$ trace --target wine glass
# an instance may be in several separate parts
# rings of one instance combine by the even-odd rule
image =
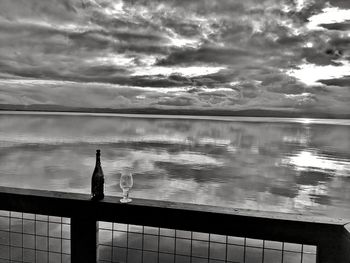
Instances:
[[[120,199],[120,202],[123,203],[127,203],[132,201],[133,200],[129,198],[129,192],[133,185],[133,177],[131,172],[122,172],[120,178],[120,188],[122,189],[123,193],[123,199]]]

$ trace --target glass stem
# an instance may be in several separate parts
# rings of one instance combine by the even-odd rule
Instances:
[[[125,189],[124,191],[123,189],[123,197],[124,199],[128,199],[129,191]]]

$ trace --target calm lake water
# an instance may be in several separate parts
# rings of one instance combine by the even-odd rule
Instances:
[[[118,172],[132,167],[134,174],[134,187],[130,195],[135,197],[205,204],[270,211],[293,212],[350,218],[350,120],[273,119],[263,118],[220,118],[181,119],[173,118],[123,117],[115,115],[106,116],[87,114],[23,114],[4,112],[0,114],[0,184],[5,186],[89,193],[91,176],[95,163],[95,149],[102,149],[102,165],[105,175],[107,195],[121,195]]]

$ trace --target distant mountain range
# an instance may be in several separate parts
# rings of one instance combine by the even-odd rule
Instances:
[[[71,112],[94,113],[105,113],[128,114],[150,114],[173,115],[187,115],[210,116],[227,116],[258,117],[274,117],[297,118],[316,118],[339,119],[350,119],[350,113],[336,113],[338,114],[321,112],[310,112],[294,110],[280,110],[258,109],[239,110],[203,109],[169,109],[147,108],[125,108],[121,109],[101,108],[68,107],[59,105],[47,104],[20,105],[0,104],[0,111],[23,111],[56,112]]]

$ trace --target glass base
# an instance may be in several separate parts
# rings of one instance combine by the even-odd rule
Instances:
[[[130,198],[124,198],[119,200],[121,201],[119,202],[123,203],[127,203],[132,201],[132,199]]]

